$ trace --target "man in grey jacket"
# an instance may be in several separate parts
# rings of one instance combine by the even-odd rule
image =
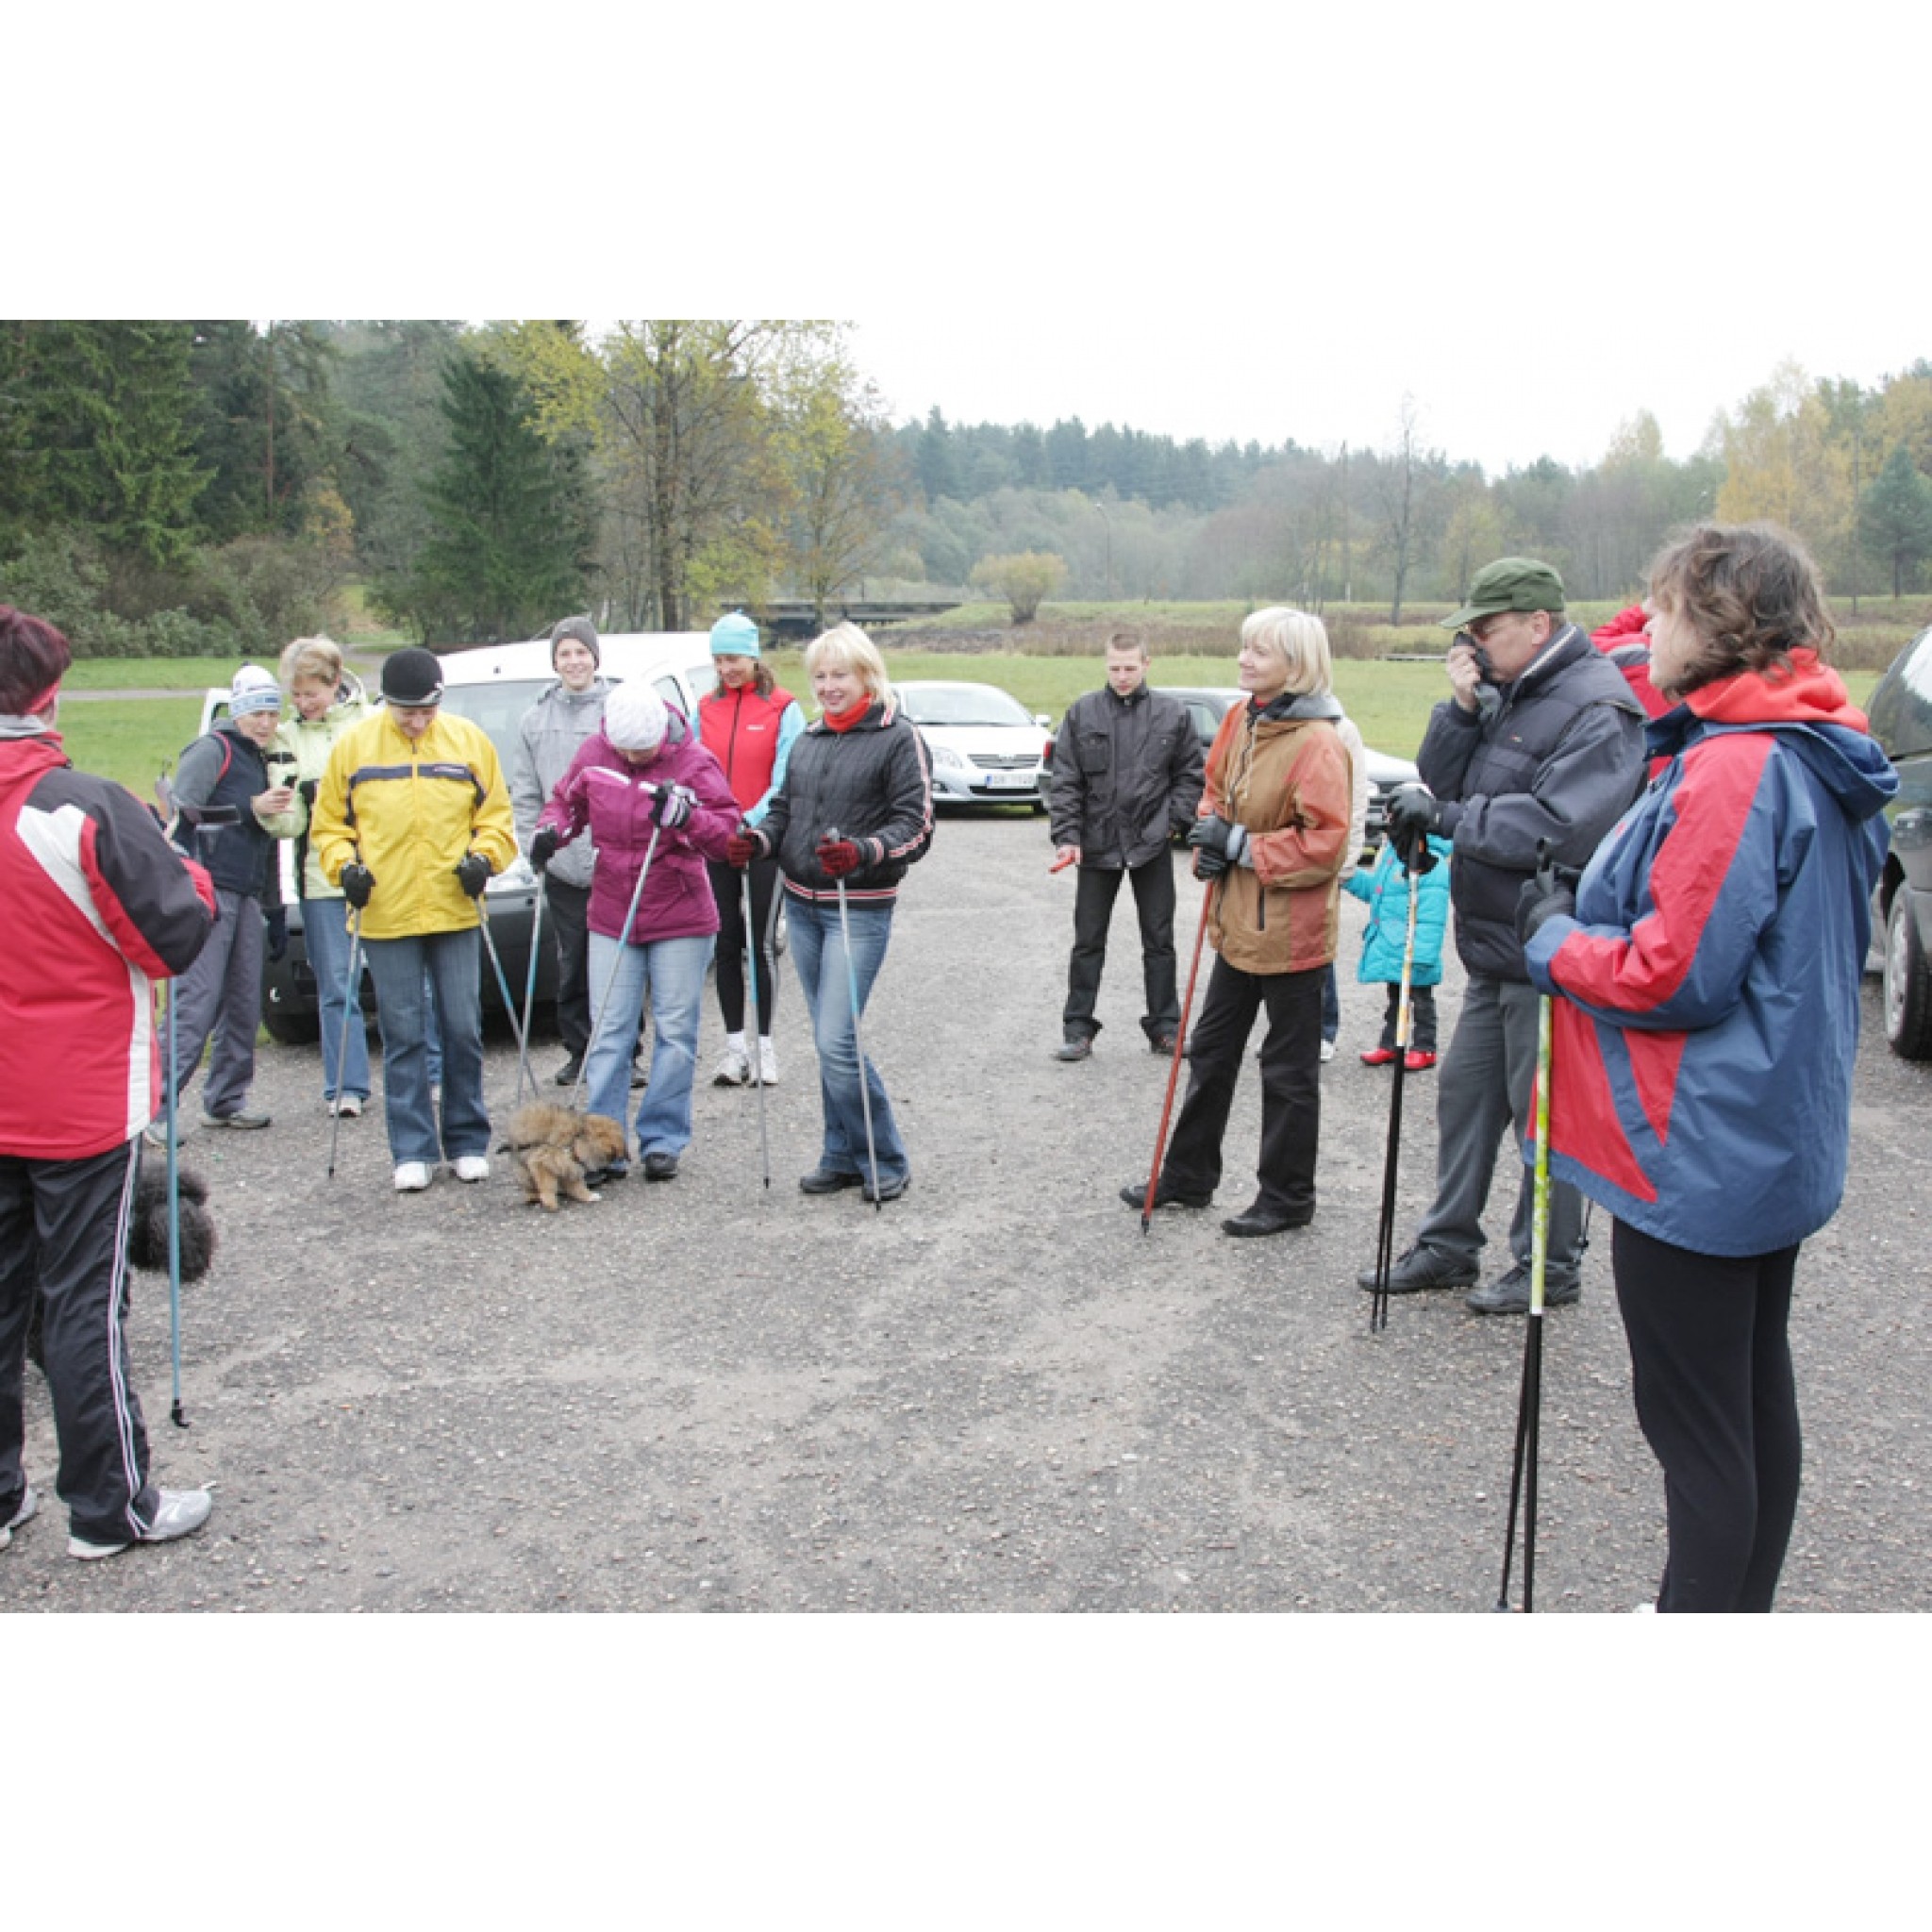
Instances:
[[[598,635],[588,614],[562,619],[551,632],[551,654],[558,682],[544,691],[523,716],[510,765],[509,783],[516,835],[521,848],[527,856],[539,815],[582,743],[600,726],[611,686],[602,675]],[[558,966],[557,996],[558,1025],[569,1058],[555,1076],[560,1086],[575,1083],[591,1037],[587,914],[595,853],[588,837],[559,849],[543,874],[544,903]]]
[[[1539,870],[1541,846],[1557,864],[1580,869],[1642,787],[1643,713],[1623,675],[1565,615],[1564,587],[1553,568],[1532,559],[1506,557],[1476,573],[1468,605],[1441,622],[1457,633],[1445,659],[1452,697],[1436,707],[1417,758],[1423,783],[1399,789],[1389,805],[1389,835],[1406,864],[1428,833],[1452,840],[1451,890],[1457,949],[1469,978],[1438,1093],[1438,1193],[1411,1246],[1391,1268],[1390,1292],[1474,1286],[1484,1237],[1481,1222],[1504,1130],[1512,1128],[1519,1148],[1526,1138],[1537,1056],[1538,1003],[1514,924],[1521,887]],[[1583,1201],[1573,1187],[1551,1184],[1544,1301],[1557,1307],[1579,1299]],[[1511,1267],[1466,1299],[1476,1313],[1527,1312],[1533,1185],[1524,1167],[1510,1227]],[[1357,1280],[1373,1291],[1376,1274],[1365,1269]]]
[[[1140,925],[1146,1008],[1141,1024],[1155,1054],[1172,1054],[1180,1020],[1173,928],[1175,902],[1171,841],[1192,824],[1204,783],[1204,756],[1190,713],[1181,704],[1148,688],[1149,653],[1140,633],[1120,630],[1108,638],[1106,649],[1107,688],[1077,698],[1063,719],[1055,746],[1050,825],[1058,862],[1078,866],[1073,946],[1059,1059],[1087,1059],[1102,1024],[1094,1017],[1110,921],[1123,875],[1132,882]]]

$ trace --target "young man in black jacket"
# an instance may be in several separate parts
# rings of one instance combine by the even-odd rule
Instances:
[[[1155,1054],[1172,1054],[1180,1019],[1173,927],[1175,904],[1171,841],[1192,824],[1204,782],[1203,753],[1188,709],[1148,687],[1149,652],[1139,633],[1120,630],[1108,638],[1106,650],[1107,688],[1076,699],[1062,722],[1055,750],[1050,826],[1058,862],[1077,865],[1074,933],[1059,1059],[1087,1059],[1102,1023],[1094,1016],[1111,915],[1124,874],[1132,882],[1140,924],[1146,1007],[1141,1024]]]

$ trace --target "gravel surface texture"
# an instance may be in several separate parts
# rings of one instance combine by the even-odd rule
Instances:
[[[211,1275],[184,1295],[184,1430],[173,1426],[166,1278],[137,1275],[129,1337],[161,1483],[217,1485],[214,1519],[198,1538],[86,1565],[66,1557],[49,1404],[30,1369],[28,1465],[44,1503],[0,1558],[0,1610],[1490,1611],[1497,1597],[1524,1324],[1468,1314],[1457,1292],[1397,1298],[1386,1334],[1372,1336],[1356,1272],[1374,1259],[1390,1080],[1356,1058],[1378,1027],[1383,991],[1354,982],[1362,908],[1344,897],[1341,1051],[1324,1072],[1319,1214],[1308,1230],[1238,1242],[1218,1223],[1252,1199],[1258,1079],[1244,1078],[1214,1211],[1162,1210],[1148,1235],[1116,1195],[1150,1163],[1168,1068],[1144,1046],[1131,896],[1121,896],[1091,1059],[1057,1061],[1074,881],[1050,875],[1043,820],[994,813],[948,817],[908,884],[863,1037],[892,1094],[914,1162],[911,1191],[884,1208],[797,1191],[819,1151],[819,1095],[794,974],[783,964],[765,1188],[756,1092],[699,1085],[693,1143],[672,1183],[633,1178],[553,1217],[525,1205],[504,1157],[486,1183],[395,1195],[379,1108],[344,1125],[333,1181],[316,1051],[263,1045],[253,1099],[275,1116],[265,1133],[190,1132],[183,1158],[208,1178],[223,1245]],[[1793,1329],[1807,1441],[1807,1482],[1779,1605],[1786,1610],[1923,1610],[1932,1606],[1932,1466],[1923,1152],[1930,1070],[1889,1055],[1869,981],[1847,1204],[1803,1256]],[[1624,1612],[1651,1595],[1663,1553],[1661,1480],[1635,1424],[1603,1219],[1596,1220],[1581,1304],[1547,1317],[1537,1609]],[[1407,1080],[1397,1245],[1406,1246],[1433,1186],[1433,1074]],[[513,1101],[516,1048],[492,1037],[488,1089],[499,1125]],[[1184,982],[1201,890],[1184,876],[1177,929]],[[1445,1046],[1461,991],[1454,964],[1441,997]],[[544,1038],[533,1057],[548,1097],[560,1049]],[[700,1081],[723,1045],[708,999]]]

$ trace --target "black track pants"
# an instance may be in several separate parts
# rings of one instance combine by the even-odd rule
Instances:
[[[44,1356],[60,1450],[57,1491],[69,1508],[71,1533],[91,1541],[125,1542],[151,1522],[158,1500],[147,1484],[148,1446],[141,1407],[129,1379],[124,1331],[126,1299],[126,1244],[139,1146],[133,1142],[90,1158],[62,1161],[0,1156],[0,1522],[16,1509],[25,1487],[23,1380],[25,1337],[36,1284],[44,1298]]]
[[[743,1032],[746,991],[746,938],[744,913],[744,880],[750,876],[752,913],[759,950],[755,964],[757,984],[758,1033],[764,1038],[772,1035],[776,976],[770,952],[773,934],[772,909],[779,871],[776,859],[755,860],[744,872],[713,860],[707,864],[720,920],[714,953],[716,989],[722,1019],[727,1033]]]
[[[1701,1255],[1656,1240],[1619,1223],[1612,1233],[1614,1279],[1632,1359],[1635,1403],[1641,1426],[1665,1474],[1669,1541],[1668,1559],[1657,1605],[1660,1611],[1770,1611],[1793,1523],[1800,1484],[1802,1443],[1787,1328],[1798,1245],[1758,1257],[1736,1258]]]

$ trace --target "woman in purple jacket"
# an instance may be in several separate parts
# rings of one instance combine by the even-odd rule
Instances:
[[[596,853],[588,910],[591,1039],[585,1068],[589,1110],[623,1123],[628,1095],[631,1051],[647,994],[655,1021],[650,1079],[634,1124],[645,1178],[670,1180],[691,1136],[691,1100],[703,990],[719,922],[705,860],[722,858],[740,811],[722,767],[686,722],[644,684],[625,682],[610,693],[601,728],[586,740],[541,813],[529,856],[541,873],[558,848],[588,830]],[[628,1173],[628,1162],[618,1162],[601,1177],[614,1180]]]

